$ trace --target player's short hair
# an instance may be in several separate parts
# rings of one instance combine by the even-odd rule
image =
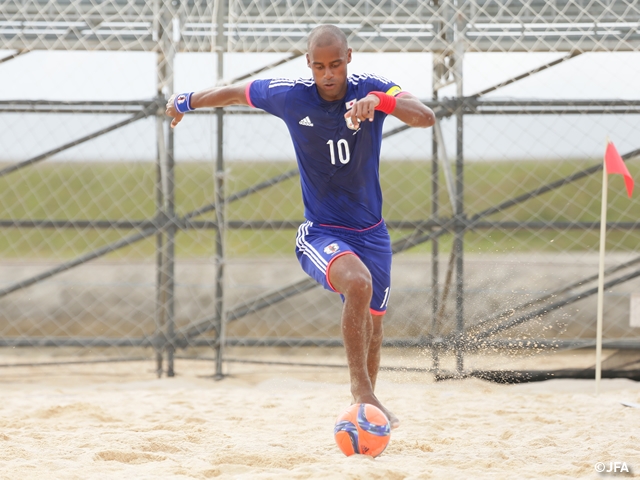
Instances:
[[[324,47],[338,43],[342,45],[345,51],[348,49],[348,44],[346,35],[341,29],[334,25],[329,24],[325,24],[314,28],[310,33],[307,40],[307,50],[309,51],[314,47]]]

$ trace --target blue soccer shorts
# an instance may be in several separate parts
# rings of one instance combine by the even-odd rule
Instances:
[[[390,291],[390,276],[392,257],[390,237],[384,221],[363,230],[357,230],[341,227],[322,225],[317,225],[307,221],[299,227],[296,239],[296,255],[304,271],[329,291],[337,292],[330,283],[328,277],[329,270],[333,261],[343,255],[350,254],[356,255],[370,271],[373,285],[372,299],[370,305],[371,314],[378,315],[384,314],[387,308]]]

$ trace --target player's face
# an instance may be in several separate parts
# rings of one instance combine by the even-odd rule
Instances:
[[[351,60],[351,48],[346,49],[338,42],[322,47],[316,46],[312,48],[306,56],[308,65],[311,68],[315,82],[321,97],[326,100],[331,101],[342,99],[346,95],[347,85],[347,65]]]

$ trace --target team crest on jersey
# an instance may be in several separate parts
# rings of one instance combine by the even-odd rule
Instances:
[[[332,254],[337,252],[338,250],[339,252],[339,247],[337,243],[333,243],[328,245],[324,248],[324,252],[327,254]]]

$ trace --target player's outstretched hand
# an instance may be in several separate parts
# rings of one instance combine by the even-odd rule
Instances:
[[[165,111],[166,115],[172,117],[173,119],[171,123],[171,128],[175,128],[180,121],[181,121],[184,116],[185,115],[176,111],[174,102],[177,94],[173,94],[169,99],[166,105],[166,109]]]
[[[360,123],[368,119],[371,122],[373,122],[375,113],[375,107],[380,103],[380,99],[374,95],[368,95],[356,101],[350,110],[345,113],[345,119],[351,121],[353,128],[357,130],[360,126]]]

